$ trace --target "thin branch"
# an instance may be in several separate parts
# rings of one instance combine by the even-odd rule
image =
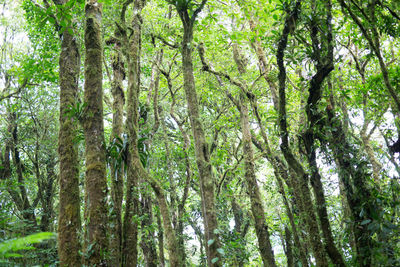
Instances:
[[[194,12],[190,20],[191,27],[192,26],[193,26],[196,19],[196,18],[201,11],[204,7],[207,1],[208,0],[202,0],[201,4],[200,5]]]
[[[155,38],[159,39],[163,44],[175,49],[179,48],[181,46],[177,43],[171,43],[169,42],[161,36],[160,35],[156,35],[152,34],[152,37]]]
[[[389,7],[388,6],[383,4],[382,1],[378,1],[379,5],[380,5],[388,10],[390,14],[398,20],[400,20],[400,15],[398,14]]]
[[[238,167],[241,162],[243,158],[243,155],[240,155],[242,156],[238,159],[233,167],[226,169],[222,176],[218,185],[217,196],[218,196],[221,190],[222,185],[226,178],[228,173],[233,171]]]
[[[246,92],[246,86],[241,82],[233,78],[226,73],[213,70],[207,62],[206,62],[204,54],[205,53],[203,45],[199,45],[198,48],[200,58],[203,66],[202,65],[202,70],[213,74],[217,76],[223,77],[226,79],[232,84],[238,87]]]
[[[133,4],[133,0],[126,0],[123,4],[121,11],[120,18],[121,22],[122,22],[124,28],[126,26],[126,22],[125,15],[128,7],[132,2]]]
[[[351,1],[355,7],[359,10],[368,22],[371,22],[370,18],[368,17],[363,8],[362,8],[353,0],[351,0]]]

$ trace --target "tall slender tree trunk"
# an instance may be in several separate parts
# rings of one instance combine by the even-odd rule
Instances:
[[[156,249],[155,238],[154,231],[152,226],[153,222],[153,214],[152,210],[153,208],[151,196],[149,192],[142,192],[141,209],[141,214],[143,217],[142,222],[141,246],[147,267],[158,267],[158,257]]]
[[[128,136],[128,141],[129,145],[127,171],[126,198],[125,213],[123,225],[123,266],[136,266],[138,255],[138,226],[137,221],[132,220],[134,216],[139,214],[138,185],[140,177],[136,165],[141,164],[138,152],[138,134],[139,128],[138,124],[139,116],[138,112],[139,108],[140,76],[140,62],[141,40],[141,28],[142,24],[141,13],[145,2],[140,0],[134,1],[133,14],[131,24],[132,34],[128,40],[126,51],[126,55],[128,67],[128,83],[126,107],[127,116],[126,125],[126,129]]]
[[[359,159],[361,158],[348,141],[341,122],[335,115],[332,109],[335,103],[331,103],[327,110],[328,118],[328,125],[332,128],[330,139],[329,146],[338,165],[339,171],[339,177],[344,186],[345,194],[351,213],[351,219],[354,221],[353,226],[354,240],[355,242],[357,263],[362,267],[371,266],[373,257],[372,252],[374,246],[374,242],[372,238],[373,234],[368,227],[370,223],[362,224],[362,222],[367,220],[371,221],[373,217],[372,214],[377,213],[376,208],[370,203],[371,193],[366,181],[369,177],[369,170],[366,169],[366,163]],[[357,168],[354,167],[354,162],[359,162]]]
[[[184,82],[184,87],[188,109],[195,145],[196,161],[200,177],[200,187],[204,225],[206,244],[207,266],[222,266],[221,258],[217,250],[220,246],[217,228],[218,228],[215,206],[214,183],[211,168],[209,147],[206,141],[203,126],[200,120],[199,106],[197,96],[193,71],[192,55],[193,37],[193,24],[190,19],[187,10],[178,10],[183,24],[184,30],[182,45],[182,63]]]
[[[294,244],[298,250],[298,257],[303,267],[304,266],[308,266],[307,255],[303,246],[300,239],[296,225],[293,212],[291,208],[287,197],[285,191],[283,183],[281,179],[289,180],[288,174],[285,166],[281,162],[277,163],[275,160],[274,169],[276,179],[278,183],[278,187],[283,199],[284,204],[286,209],[287,216],[289,217],[289,222],[292,229],[292,233],[294,238]],[[291,188],[295,191],[296,189]],[[299,197],[296,198],[299,199]],[[289,263],[289,258],[288,261]]]
[[[131,28],[132,34],[125,43],[126,56],[128,59],[128,81],[127,104],[127,121],[126,126],[129,140],[128,167],[126,203],[123,244],[124,254],[123,262],[124,266],[136,266],[138,253],[137,244],[137,222],[132,222],[132,217],[138,214],[138,196],[137,189],[139,177],[145,179],[153,189],[156,195],[163,220],[163,225],[166,235],[167,246],[169,253],[170,266],[184,266],[181,260],[182,258],[179,254],[179,250],[176,250],[178,244],[172,224],[168,205],[165,196],[165,192],[155,179],[150,176],[144,168],[140,159],[138,145],[138,116],[140,81],[140,64],[141,30],[142,19],[141,18],[141,11],[144,7],[145,1],[139,0],[134,1],[134,9]]]
[[[147,172],[145,171],[143,167],[138,165],[140,173],[143,177],[146,177],[154,191],[157,197],[160,210],[163,220],[162,220],[167,242],[167,247],[169,254],[169,258],[170,266],[185,266],[183,259],[184,258],[181,254],[181,250],[179,249],[179,245],[178,240],[176,237],[175,231],[172,225],[171,217],[166,199],[165,200],[165,195],[164,191],[159,184],[155,180],[148,176]]]
[[[240,95],[240,101],[237,101],[238,107],[240,114],[243,147],[243,151],[245,166],[245,175],[248,193],[250,198],[251,208],[255,224],[255,228],[258,241],[258,246],[265,267],[266,266],[276,266],[268,229],[265,219],[264,210],[260,193],[255,174],[254,160],[250,127],[248,106],[247,99],[243,91]],[[246,71],[246,63],[237,43],[233,43],[233,57],[240,75],[244,74]],[[244,89],[247,91],[247,88],[241,88]]]
[[[295,266],[293,251],[292,246],[292,240],[291,233],[288,227],[286,226],[285,225],[284,232],[284,236],[285,252],[287,260],[287,265],[288,267],[292,267]]]
[[[289,177],[288,170],[280,156],[273,154],[271,149],[269,143],[261,118],[259,114],[257,104],[254,99],[250,99],[253,111],[256,117],[264,143],[264,145],[259,145],[259,149],[266,152],[266,157],[273,167],[275,175],[286,209],[288,215],[294,238],[294,242],[298,250],[299,258],[303,266],[308,266],[308,263],[304,247],[301,245],[293,214],[286,196],[283,184],[281,178],[286,182],[293,192],[297,201],[297,205],[299,205],[300,210],[304,210],[302,208],[301,198],[298,191],[294,186],[297,182],[293,179],[297,179],[297,176]],[[269,66],[259,38],[255,38],[251,43],[259,61],[259,66],[260,70],[263,74],[263,76],[269,86],[275,110],[279,113],[279,107],[278,90],[276,85],[271,78],[268,70]],[[251,30],[257,34],[256,27],[256,22],[250,18],[249,22]]]
[[[289,133],[287,127],[286,102],[286,71],[284,61],[284,52],[286,48],[289,34],[294,30],[296,21],[300,12],[301,2],[302,1],[298,0],[293,10],[287,15],[281,37],[278,44],[277,55],[277,60],[279,71],[278,80],[279,78],[279,120],[281,143],[280,147],[289,166],[295,174],[295,175],[298,180],[298,188],[300,189],[302,200],[303,214],[306,224],[312,249],[316,262],[317,266],[328,266],[328,264],[319,232],[318,224],[317,223],[308,183],[309,178],[305,171],[292,152],[289,145]]]
[[[58,253],[60,261],[60,266],[81,266],[81,257],[79,254],[81,247],[79,240],[79,234],[81,230],[80,205],[79,182],[79,174],[78,153],[77,146],[74,142],[78,125],[76,121],[72,118],[68,118],[66,114],[71,106],[75,106],[77,102],[78,85],[80,65],[80,55],[78,46],[75,37],[67,30],[62,33],[61,50],[59,61],[60,99],[60,114],[59,119],[60,125],[58,143],[59,167],[59,201],[58,236]],[[64,4],[68,0],[64,0],[59,4]]]
[[[10,136],[8,140],[6,140],[6,149],[4,157],[4,167],[5,171],[3,179],[12,178],[12,170],[10,162],[10,156],[11,156],[13,164],[15,167],[15,174],[16,172],[18,186],[14,190],[13,186],[8,186],[7,190],[11,196],[19,211],[26,224],[24,228],[24,234],[29,234],[37,230],[37,224],[35,212],[35,203],[31,204],[28,195],[28,191],[25,185],[25,181],[23,171],[23,165],[21,161],[19,149],[18,127],[17,120],[17,116],[16,112],[9,112],[8,115],[8,132]]]
[[[327,210],[325,197],[323,187],[316,160],[316,154],[314,146],[315,145],[310,143],[310,142],[314,143],[309,139],[314,139],[309,136],[307,139],[306,144],[308,159],[310,166],[312,174],[311,175],[311,183],[313,188],[315,200],[317,205],[317,211],[323,236],[324,238],[325,248],[332,262],[337,266],[345,266],[343,258],[336,246],[334,240],[332,233]]]
[[[111,165],[111,184],[112,210],[111,217],[112,225],[110,228],[110,264],[113,266],[120,266],[122,258],[122,212],[123,190],[123,181],[124,173],[123,166]],[[114,45],[115,51],[112,59],[113,75],[112,87],[113,105],[113,115],[111,139],[113,142],[117,137],[122,139],[123,127],[123,111],[125,100],[123,86],[123,81],[125,77],[124,65],[122,60],[122,56],[120,50],[120,43],[115,41]]]
[[[164,267],[165,265],[164,246],[164,233],[161,220],[161,216],[160,213],[157,213],[157,219],[158,231],[157,236],[158,242],[158,246],[159,262],[161,267]]]
[[[259,246],[260,253],[265,267],[270,266],[276,266],[268,229],[265,218],[264,211],[259,189],[256,178],[254,166],[254,159],[250,129],[249,114],[245,96],[241,96],[240,108],[241,126],[242,130],[243,150],[245,165],[245,176],[247,184],[249,197],[250,195],[251,208],[255,224],[255,228]]]
[[[84,131],[85,139],[86,177],[86,205],[85,218],[87,222],[86,259],[86,265],[93,266],[106,266],[106,254],[108,246],[107,235],[107,192],[106,169],[106,155],[104,137],[103,112],[102,69],[102,46],[101,31],[102,5],[95,0],[90,0],[86,2],[85,10],[86,14],[85,37],[85,47],[86,51],[85,64],[85,86],[84,99],[87,106],[82,123]]]
[[[325,249],[332,262],[337,266],[345,266],[344,259],[335,245],[328,217],[327,207],[323,188],[316,158],[317,158],[315,140],[318,135],[318,131],[314,131],[320,127],[321,134],[324,130],[321,127],[320,121],[322,116],[318,110],[318,106],[322,96],[323,83],[334,68],[333,61],[332,27],[331,22],[332,17],[331,10],[331,0],[325,2],[326,16],[324,37],[319,40],[318,33],[320,31],[316,25],[316,17],[312,16],[313,22],[310,26],[311,30],[310,32],[313,50],[313,58],[316,62],[316,67],[317,71],[310,81],[309,92],[306,107],[306,111],[308,122],[308,127],[303,136],[304,146],[305,146],[307,159],[311,171],[310,179],[314,194],[318,216],[324,240]],[[327,47],[327,53],[320,56],[319,46]],[[316,3],[312,2],[313,9],[316,9]]]

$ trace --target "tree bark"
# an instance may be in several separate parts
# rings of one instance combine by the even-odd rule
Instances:
[[[200,7],[196,9],[192,17],[189,17],[187,7],[176,7],[182,21],[184,30],[182,44],[182,65],[184,81],[184,88],[188,107],[188,111],[195,143],[196,161],[198,167],[200,178],[200,188],[202,204],[202,210],[204,222],[204,227],[206,243],[207,265],[213,267],[222,266],[221,257],[217,250],[220,246],[218,234],[218,225],[215,207],[214,184],[211,168],[209,147],[205,139],[205,135],[203,127],[201,123],[193,70],[192,56],[193,40],[193,26],[196,16],[204,6],[205,2],[204,0]]]
[[[1,179],[8,179],[12,178],[12,169],[10,159],[11,156],[12,162],[15,168],[15,173],[17,177],[18,187],[12,186],[13,182],[10,180],[6,183],[10,183],[6,190],[8,191],[26,225],[23,229],[25,234],[29,234],[35,232],[37,229],[37,224],[35,212],[35,203],[31,203],[28,197],[28,192],[25,183],[23,168],[23,164],[21,161],[18,143],[18,134],[17,115],[15,112],[8,113],[8,129],[9,137],[6,141],[6,145],[3,163],[4,168],[0,173],[2,175]]]
[[[310,81],[309,94],[307,101],[306,108],[305,106],[308,122],[308,127],[303,136],[304,146],[305,146],[307,159],[311,171],[310,179],[313,190],[317,208],[317,211],[324,240],[325,249],[332,262],[337,266],[345,266],[344,259],[335,245],[328,217],[324,192],[316,159],[316,149],[315,140],[317,136],[314,130],[320,128],[320,132],[323,133],[320,121],[322,116],[317,109],[322,96],[322,84],[334,68],[333,63],[333,53],[331,16],[331,2],[326,0],[326,18],[325,25],[327,30],[324,34],[324,37],[319,40],[318,35],[319,30],[316,23],[316,17],[312,16],[312,21],[310,26],[313,51],[312,57],[316,63],[316,67],[317,71]],[[320,46],[327,48],[327,53],[323,55],[320,54]]]
[[[152,223],[153,225],[153,215],[152,208],[153,208],[151,196],[148,192],[142,192],[142,198],[141,213],[143,217],[142,222],[142,238],[141,245],[146,264],[147,267],[158,267],[158,259],[155,242],[155,237],[153,228]]]
[[[369,223],[361,225],[364,220],[372,220],[372,214],[377,212],[370,202],[371,194],[370,190],[366,184],[369,174],[365,167],[366,163],[361,161],[358,154],[352,147],[347,140],[341,121],[337,119],[332,109],[333,103],[327,108],[328,120],[328,124],[331,128],[330,142],[328,144],[338,165],[339,171],[339,177],[342,181],[345,191],[345,195],[351,211],[351,218],[354,222],[353,229],[355,239],[356,253],[356,260],[360,266],[371,266],[372,260],[372,256],[373,242],[372,238],[373,234],[368,228]],[[354,168],[354,162],[358,162],[357,168]]]
[[[79,236],[81,229],[80,204],[78,151],[77,146],[74,142],[78,126],[75,118],[68,118],[66,114],[69,110],[71,106],[75,106],[77,102],[78,86],[80,67],[80,55],[78,45],[73,35],[66,29],[62,34],[61,47],[61,51],[59,59],[60,103],[60,109],[59,122],[60,124],[58,142],[59,168],[59,205],[58,230],[58,253],[60,266],[80,266],[82,260],[80,255],[81,245],[79,240]],[[68,0],[54,1],[57,4],[65,4]],[[75,29],[69,28],[73,31]]]
[[[136,266],[138,255],[138,221],[133,219],[133,217],[139,215],[138,185],[140,177],[135,165],[140,164],[138,142],[139,101],[140,83],[140,63],[141,41],[141,29],[142,25],[141,12],[144,6],[145,2],[140,0],[136,0],[134,3],[131,25],[132,34],[126,41],[124,49],[128,67],[128,83],[126,107],[127,116],[126,123],[126,130],[128,137],[129,146],[128,150],[127,173],[125,215],[123,225],[123,266]]]
[[[86,196],[85,200],[86,204],[85,218],[87,222],[86,259],[86,264],[92,266],[106,266],[106,254],[108,247],[107,234],[107,192],[106,169],[106,155],[104,137],[103,112],[102,69],[102,49],[101,28],[102,8],[101,4],[94,0],[90,0],[86,2],[85,10],[86,14],[85,37],[85,47],[86,51],[85,64],[85,86],[84,99],[87,106],[84,115],[82,123],[84,131],[85,139],[86,177]]]
[[[158,242],[158,250],[160,262],[160,266],[163,267],[165,266],[164,247],[164,232],[162,226],[161,217],[160,213],[157,213],[157,218],[158,232],[157,236]]]
[[[122,259],[122,212],[123,190],[123,182],[124,172],[122,164],[119,167],[118,164],[112,164],[111,169],[111,195],[113,207],[110,220],[112,221],[112,227],[110,227],[110,264],[113,266],[120,266]],[[118,142],[117,139],[123,140],[123,112],[125,101],[123,86],[123,81],[125,78],[125,73],[124,66],[120,49],[121,44],[118,40],[114,44],[114,49],[115,49],[112,60],[113,78],[111,88],[113,99],[113,116],[112,125],[111,142]],[[116,161],[120,159],[112,159]],[[117,31],[116,36],[119,35]]]
[[[286,225],[284,229],[285,252],[287,259],[287,266],[290,267],[294,267],[294,258],[292,246],[292,238],[291,233],[288,227]]]
[[[256,178],[254,166],[254,158],[253,153],[249,119],[248,108],[245,102],[245,96],[241,96],[240,111],[243,146],[243,151],[245,162],[245,176],[247,184],[249,197],[250,195],[251,208],[255,224],[256,233],[258,241],[260,253],[265,267],[270,266],[276,266],[268,229],[265,218],[263,206]]]
[[[308,185],[309,178],[301,165],[294,156],[289,146],[289,133],[287,127],[286,102],[286,71],[284,63],[284,51],[286,48],[289,34],[294,30],[296,21],[300,11],[301,1],[298,0],[293,10],[287,16],[285,20],[285,25],[280,39],[278,44],[277,55],[277,62],[279,70],[279,120],[281,143],[281,149],[289,166],[295,173],[297,177],[300,191],[301,191],[302,199],[303,215],[305,219],[311,245],[317,266],[328,266],[328,265],[321,240],[311,197]]]

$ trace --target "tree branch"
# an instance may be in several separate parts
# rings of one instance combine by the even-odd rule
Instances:
[[[156,35],[152,34],[151,36],[152,38],[156,38],[160,40],[163,44],[175,49],[179,48],[181,46],[177,43],[171,43],[169,42],[161,36],[160,35]]]
[[[202,0],[201,4],[200,5],[194,12],[190,20],[191,27],[192,26],[193,26],[196,19],[198,15],[204,7],[207,1],[208,0]]]

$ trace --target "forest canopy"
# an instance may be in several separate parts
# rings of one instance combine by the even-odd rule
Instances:
[[[0,0],[0,266],[209,266],[297,266],[400,266],[400,261],[400,2],[395,0],[145,0]]]

